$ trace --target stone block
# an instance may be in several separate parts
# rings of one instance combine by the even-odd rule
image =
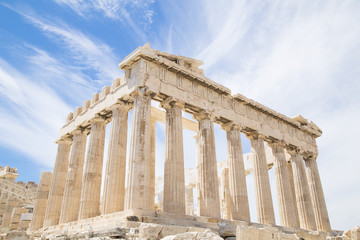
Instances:
[[[236,235],[236,225],[228,224],[224,225],[226,226],[220,226],[219,229],[220,236],[224,238],[229,237],[235,237]]]
[[[261,228],[251,227],[238,226],[236,232],[236,239],[247,240],[272,240],[273,238],[274,233],[266,229]]]
[[[160,238],[163,238],[167,236],[175,235],[187,232],[188,231],[188,227],[176,226],[164,225],[166,226],[163,226],[161,231],[159,235]]]
[[[152,224],[144,223],[140,225],[139,230],[139,237],[142,238],[148,239],[155,240],[159,239],[159,234],[162,229],[162,226],[157,224]]]
[[[277,237],[277,240],[298,240],[298,238],[293,234],[279,233]]]
[[[360,226],[355,226],[351,231],[351,239],[354,240],[360,240]]]
[[[7,240],[28,240],[30,239],[28,235],[24,232],[20,231],[12,231],[8,233],[7,233],[4,239]]]
[[[189,227],[188,230],[188,232],[204,232],[208,229],[205,228],[193,227]]]
[[[200,232],[189,232],[176,235],[172,235],[161,239],[163,240],[211,240],[222,240],[224,239],[220,237],[220,235],[209,230],[207,230],[207,231],[199,233]]]
[[[297,230],[295,234],[297,238],[301,238],[307,240],[326,240],[326,236],[325,234],[314,231],[312,232],[304,230]]]

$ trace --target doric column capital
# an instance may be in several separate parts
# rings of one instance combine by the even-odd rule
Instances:
[[[172,97],[170,97],[166,98],[161,104],[161,107],[165,109],[173,108],[174,107],[178,107],[182,109],[184,109],[185,104]]]
[[[243,127],[237,124],[235,124],[231,121],[229,122],[221,125],[221,127],[222,129],[228,132],[228,131],[235,130],[239,130],[239,131],[243,129]]]
[[[129,95],[133,97],[141,95],[151,95],[151,92],[150,92],[148,87],[142,86],[140,87],[138,87]]]
[[[62,137],[54,142],[57,144],[62,144],[71,145],[72,143],[72,139],[71,139],[68,137]]]
[[[87,135],[89,131],[87,128],[79,128],[81,127],[78,128],[71,132],[71,133],[73,136],[76,135],[80,135],[82,134]]]
[[[93,124],[100,123],[105,123],[106,121],[107,120],[103,117],[97,114],[96,116],[89,121],[89,123]]]
[[[114,115],[114,111],[119,109],[123,110],[128,111],[132,108],[132,104],[124,102],[120,100],[115,104],[114,103],[111,107],[110,105],[110,109],[113,113]]]
[[[252,131],[254,132],[248,133],[247,132],[246,137],[251,140],[262,139],[260,140],[265,140],[265,135],[260,134],[256,131]]]
[[[205,120],[203,119],[208,119],[212,121],[216,118],[215,117],[212,112],[206,111],[207,110],[203,110],[199,112],[194,114],[193,117],[195,119],[198,121]]]
[[[311,152],[305,152],[301,155],[303,155],[304,160],[312,160],[316,161],[317,157],[317,155]]]
[[[280,147],[285,148],[286,146],[286,145],[285,141],[276,139],[272,139],[272,140],[267,141],[267,145],[272,148],[274,149],[275,148]]]
[[[300,149],[298,147],[290,145],[286,145],[286,149],[287,153],[291,155],[291,157],[292,157],[300,153]]]

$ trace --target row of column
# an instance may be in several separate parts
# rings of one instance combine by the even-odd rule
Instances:
[[[28,219],[21,219],[22,214],[24,213],[28,213],[29,209],[21,206],[21,202],[19,200],[16,196],[9,192],[3,191],[0,195],[0,229],[7,231],[10,230],[22,230],[26,229],[29,223]]]
[[[127,192],[125,196],[125,173],[128,105],[118,104],[112,107],[113,114],[105,179],[103,205],[102,212],[106,214],[127,209],[136,209],[153,210],[155,170],[154,125],[151,121],[151,97],[145,88],[140,88],[133,94],[134,106],[127,185]],[[75,132],[70,153],[71,142],[64,140],[58,141],[58,153],[52,178],[43,227],[59,224],[100,215],[100,195],[106,121],[100,117],[92,120],[87,157],[83,174],[83,168],[86,144],[86,133],[80,130]],[[275,172],[280,214],[281,225],[330,231],[326,207],[315,159],[306,160],[307,175],[309,180],[307,180],[302,156],[296,151],[292,151],[292,174],[294,178],[296,205],[294,199],[288,168],[285,157],[284,146],[279,142],[270,143],[275,159]],[[162,107],[166,109],[166,128],[163,211],[185,214],[185,197],[182,114],[183,104],[169,98],[162,103]],[[199,121],[197,156],[198,184],[197,182],[199,215],[220,218],[220,203],[219,199],[215,143],[212,115],[204,111],[193,116]],[[232,219],[250,221],[250,217],[245,174],[239,126],[230,123],[223,126],[227,133],[230,188],[230,213]],[[260,223],[275,224],[274,213],[264,146],[264,138],[256,133],[249,136],[254,157],[254,170],[257,216]],[[298,210],[299,224],[297,219],[296,210]]]

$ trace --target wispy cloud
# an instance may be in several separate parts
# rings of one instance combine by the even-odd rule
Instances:
[[[56,151],[53,143],[57,136],[58,129],[64,122],[64,117],[71,109],[68,105],[64,103],[56,93],[52,89],[45,85],[34,84],[32,80],[22,74],[4,60],[0,58],[0,99],[3,103],[0,107],[0,126],[1,136],[0,141],[2,145],[19,151],[29,156],[36,162],[48,167],[52,167],[53,159],[48,159]]]
[[[26,19],[32,24],[38,28],[52,40],[56,42],[68,50],[67,52],[68,56],[75,60],[78,66],[80,66],[84,69],[94,72],[97,79],[94,79],[97,87],[102,86],[110,80],[120,75],[120,72],[116,72],[117,66],[117,59],[111,47],[94,37],[89,36],[80,31],[69,26],[60,20],[56,21],[53,19],[47,19],[36,14],[32,9],[28,8],[24,9],[20,7],[12,7],[8,5],[4,5],[18,13]]]
[[[133,30],[143,41],[147,41],[147,37],[144,31],[151,25],[153,21],[152,19],[154,12],[151,7],[155,0],[138,0],[134,1],[130,0],[92,0],[88,1],[76,0],[69,1],[63,0],[55,0],[55,2],[61,5],[65,5],[72,9],[76,13],[80,16],[86,19],[90,19],[93,18],[95,12],[101,13],[106,17],[113,20],[119,20],[127,23]]]
[[[206,43],[204,50],[196,55],[204,60],[206,75],[232,89],[233,94],[239,92],[289,116],[301,114],[319,125],[325,134],[318,139],[319,151],[319,164],[326,196],[333,196],[327,198],[331,220],[335,228],[340,229],[348,228],[360,220],[352,215],[360,200],[360,193],[354,191],[360,183],[356,169],[360,168],[357,153],[348,149],[356,149],[360,132],[360,128],[355,124],[360,115],[360,83],[358,79],[360,72],[360,30],[357,25],[360,20],[360,3],[356,1],[311,1],[291,2],[275,1],[269,2],[243,1],[232,4],[226,4],[220,1],[213,6],[206,1],[206,10],[203,15],[207,19],[208,29],[219,30],[216,32],[209,30],[211,38],[205,40],[200,38],[199,41]],[[344,194],[350,194],[353,200],[342,206],[341,215],[337,209],[339,199],[344,200]],[[343,181],[338,182],[334,176],[343,176]]]

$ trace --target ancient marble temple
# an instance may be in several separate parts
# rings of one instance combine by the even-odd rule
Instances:
[[[210,224],[224,221],[228,224],[250,223],[250,216],[246,174],[240,134],[244,134],[251,142],[251,160],[255,192],[257,224],[276,225],[294,229],[316,230],[322,232],[331,232],[330,224],[316,160],[318,153],[316,138],[322,135],[321,130],[313,123],[300,116],[290,118],[275,111],[242,95],[233,93],[227,88],[207,78],[199,67],[203,63],[195,59],[173,55],[153,49],[148,44],[136,49],[118,65],[125,72],[124,76],[113,81],[111,86],[107,86],[67,116],[65,125],[61,128],[54,170],[51,178],[42,177],[38,188],[44,194],[38,194],[30,229],[35,232],[49,231],[61,228],[69,232],[101,225],[103,229],[113,224],[128,220],[147,222],[165,222],[183,226]],[[155,122],[162,122],[166,125],[162,202],[161,207],[155,203]],[[196,158],[196,181],[189,190],[185,185],[183,142],[183,129],[194,131],[197,145],[194,162]],[[227,137],[227,147],[226,166],[219,177],[215,148],[214,124],[219,124]],[[276,192],[271,192],[268,170],[269,170],[266,148],[270,150],[276,185]],[[104,159],[105,127],[111,123],[107,158]],[[128,112],[132,110],[132,125],[128,140]],[[278,204],[280,222],[275,222],[274,204]],[[220,196],[226,190],[226,207],[221,207]],[[182,118],[182,111],[191,114],[194,120]],[[152,107],[151,101],[159,102],[162,109]],[[276,194],[278,202],[273,202],[272,194]],[[194,200],[198,207],[194,217]],[[194,197],[192,188],[196,188],[196,193]],[[103,177],[103,162],[106,167]]]

